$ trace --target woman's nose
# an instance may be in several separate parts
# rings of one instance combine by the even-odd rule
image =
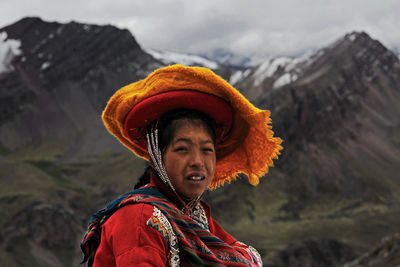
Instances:
[[[197,167],[202,167],[204,164],[202,155],[200,150],[193,150],[191,154],[190,161],[190,166]]]

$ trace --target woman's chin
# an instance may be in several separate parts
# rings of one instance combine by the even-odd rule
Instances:
[[[193,194],[189,195],[179,194],[183,200],[187,203],[196,199],[202,195],[203,194]]]
[[[200,186],[196,185],[198,186],[182,187],[176,187],[176,190],[178,194],[185,202],[189,202],[193,200],[197,199],[202,196],[206,189],[204,186]]]

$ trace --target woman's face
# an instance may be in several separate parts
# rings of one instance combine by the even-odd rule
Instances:
[[[212,138],[206,130],[204,125],[199,121],[189,121],[176,130],[174,137],[167,147],[164,153],[164,162],[166,171],[177,193],[185,200],[191,200],[203,194],[213,179],[216,163],[216,158],[215,147]]]

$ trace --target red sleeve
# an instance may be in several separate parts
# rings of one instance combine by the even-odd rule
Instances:
[[[102,227],[101,243],[96,253],[93,267],[104,267],[155,266],[166,266],[168,249],[167,243],[162,234],[155,229],[147,225],[147,220],[153,216],[153,206],[145,204],[134,204],[125,206],[112,215]]]

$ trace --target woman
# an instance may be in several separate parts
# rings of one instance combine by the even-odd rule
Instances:
[[[281,140],[273,136],[270,125],[269,112],[257,109],[236,90],[213,72],[205,68],[174,65],[157,70],[145,79],[122,88],[112,96],[102,116],[107,129],[120,141],[137,155],[149,161],[151,165],[142,176],[134,190],[113,201],[108,207],[93,216],[82,244],[82,249],[89,266],[191,266],[262,266],[261,257],[255,249],[238,241],[223,230],[210,214],[210,208],[200,199],[207,188],[213,189],[235,179],[240,172],[248,175],[250,184],[257,185],[259,178],[266,173],[279,153]]]

